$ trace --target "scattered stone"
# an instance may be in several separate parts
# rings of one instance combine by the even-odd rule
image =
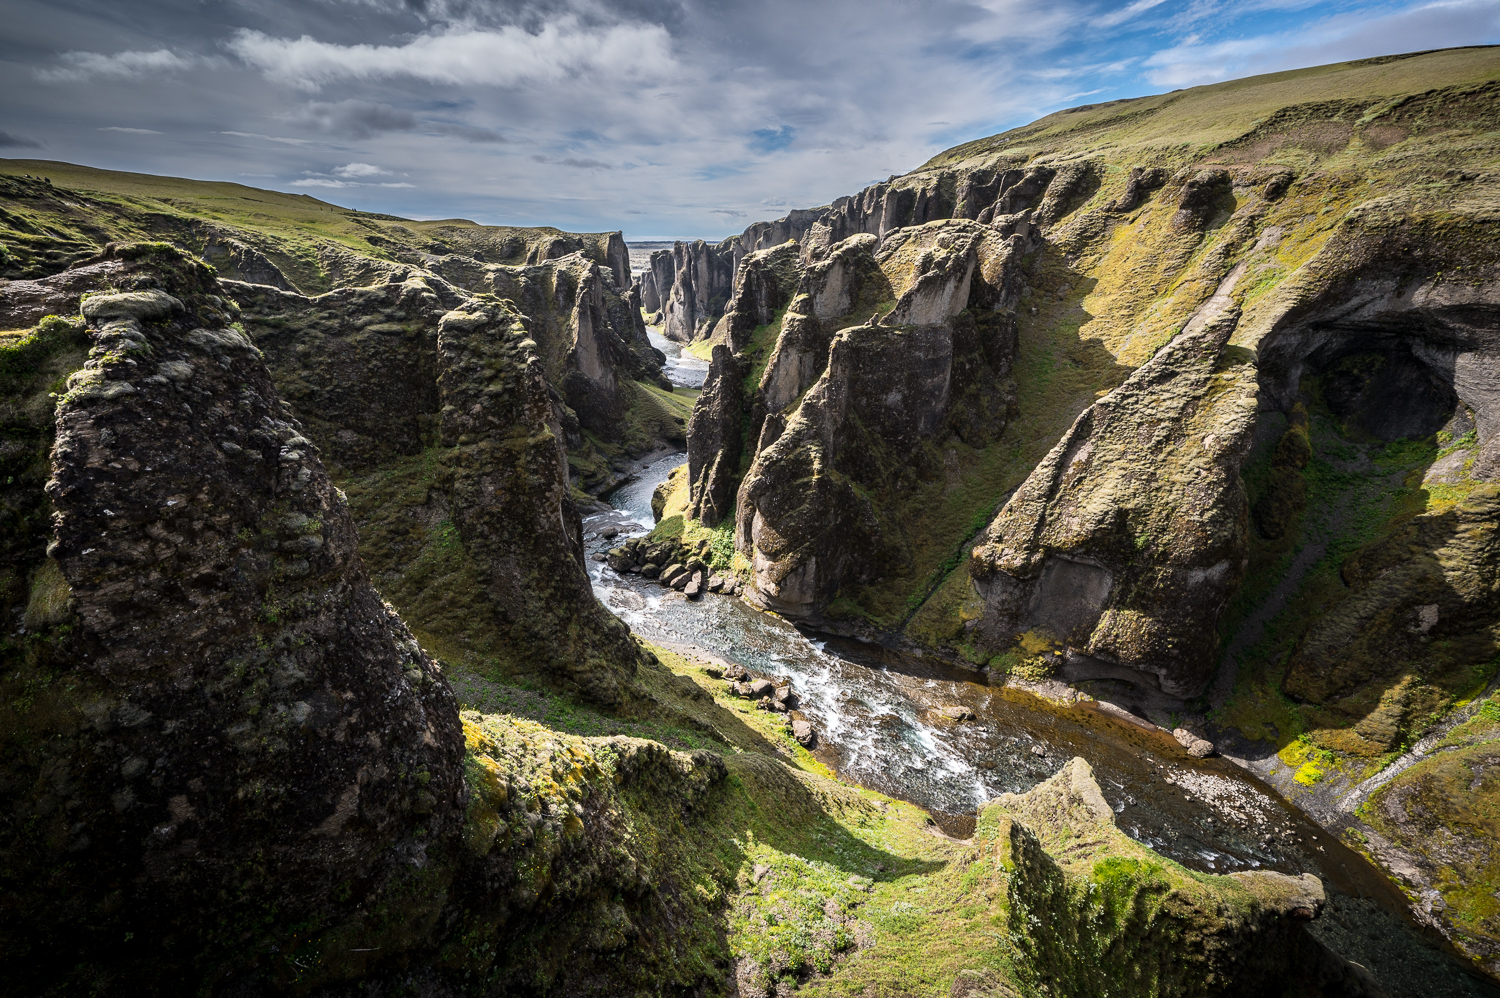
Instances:
[[[715,679],[723,679],[725,675],[725,669],[721,666],[710,664],[702,667],[702,671],[708,676]]]
[[[617,548],[610,551],[607,557],[610,568],[618,573],[624,574],[632,567],[632,563],[629,557],[622,549]]]
[[[618,535],[620,531],[618,527],[613,525],[603,527],[599,532],[600,537],[607,539],[612,539]]]
[[[765,698],[769,698],[775,693],[775,685],[768,680],[764,679],[756,679],[749,682],[749,688],[756,699]]]
[[[817,739],[816,733],[811,723],[803,719],[793,719],[792,724],[792,732],[795,739],[806,748],[811,749],[816,745]]]
[[[685,566],[679,563],[673,563],[667,565],[662,569],[659,577],[664,585],[674,585],[678,576],[681,575],[685,576],[688,574]]]
[[[754,865],[751,878],[754,883],[759,884],[766,876],[770,871],[770,866],[758,863]]]
[[[790,708],[797,706],[799,699],[788,684],[787,685],[776,688],[773,698],[785,707]]]
[[[1046,750],[1039,745],[1033,745],[1030,749],[1031,754],[1035,756],[1045,758],[1047,754]]]
[[[607,561],[607,554],[600,552],[593,555],[593,560],[599,563],[603,563]]]
[[[689,599],[697,599],[701,598],[703,589],[699,581],[695,578],[686,583],[682,590]]]
[[[937,711],[940,715],[951,720],[958,721],[966,721],[974,719],[974,713],[968,708],[960,705],[949,705],[941,708]]]
[[[734,681],[742,681],[748,678],[748,672],[743,666],[736,664],[731,664],[725,668],[723,674],[725,678]]]
[[[719,593],[723,590],[725,581],[722,576],[715,574],[710,577],[707,584],[708,590],[715,593]]]
[[[691,579],[690,575],[684,571],[676,574],[670,584],[671,588],[680,592],[685,591]]]
[[[657,579],[661,570],[659,565],[652,563],[646,563],[640,570],[640,574],[644,577],[650,579]]]
[[[1192,758],[1204,758],[1214,753],[1215,747],[1213,743],[1199,736],[1184,728],[1177,728],[1172,732],[1173,736]]]
[[[985,770],[994,770],[996,767],[996,762],[992,760],[983,760],[977,763],[978,767]]]

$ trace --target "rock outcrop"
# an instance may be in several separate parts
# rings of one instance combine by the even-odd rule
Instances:
[[[731,309],[720,321],[714,335],[723,341],[714,347],[710,368],[688,427],[689,514],[711,527],[729,518],[744,466],[746,438],[754,439],[763,416],[754,385],[748,383],[763,360],[767,335],[775,336],[774,324],[788,305],[801,276],[796,245],[789,243],[752,253],[743,262]],[[762,342],[755,342],[760,329]]]
[[[620,703],[640,656],[625,625],[596,601],[584,572],[581,522],[568,490],[566,455],[542,365],[520,317],[471,302],[464,311],[450,312],[440,321],[438,335],[438,385],[442,396],[441,443],[451,449],[446,462],[452,473],[451,505],[455,524],[469,554],[480,567],[486,592],[512,655],[545,664],[546,671],[605,703]]]
[[[1014,352],[1015,267],[1027,244],[1027,238],[964,222],[944,222],[905,231],[872,257],[870,236],[856,236],[808,271],[760,384],[765,422],[754,428],[759,447],[737,495],[736,545],[754,568],[747,598],[760,605],[803,618],[817,616],[846,582],[867,583],[911,558],[903,524],[891,512],[906,487],[944,476],[943,448],[950,437],[980,447],[1003,431],[1010,401],[1004,385]],[[900,294],[888,315],[832,333],[842,315],[871,290],[892,287]],[[803,388],[820,338],[831,339],[818,380]]]
[[[1175,338],[1120,386],[1085,412],[1003,508],[974,552],[971,571],[986,610],[974,630],[991,647],[1007,647],[1029,631],[1059,643],[1060,675],[1071,680],[1116,676],[1147,683],[1174,696],[1196,696],[1210,681],[1218,642],[1214,624],[1243,577],[1247,542],[1244,492],[1237,470],[1249,447],[1254,417],[1254,369],[1223,354],[1240,314],[1231,296],[1238,272],[1232,274]]]
[[[458,768],[463,749],[452,693],[405,627],[370,585],[356,552],[354,523],[301,429],[281,405],[256,346],[231,324],[234,314],[207,269],[167,246],[110,248],[115,291],[87,298],[83,310],[93,348],[58,402],[50,481],[29,503],[51,510],[53,541],[24,568],[49,605],[21,638],[6,641],[32,675],[60,678],[25,709],[7,694],[4,790],[5,950],[23,962],[10,970],[40,983],[108,954],[111,975],[173,990],[218,966],[250,964],[295,926],[333,923],[408,880],[461,825],[466,791]]]
[[[619,434],[603,427],[629,387],[622,344],[608,321],[605,274],[575,255],[539,268],[490,268],[488,281],[515,280],[522,303],[539,298],[534,318],[516,309],[512,300],[465,292],[432,275],[413,270],[403,282],[338,291],[314,298],[245,285],[230,285],[279,385],[342,476],[386,474],[406,461],[441,457],[419,492],[399,491],[394,511],[385,498],[370,513],[423,518],[441,508],[439,522],[451,524],[471,575],[471,607],[503,641],[485,646],[505,667],[549,676],[603,702],[618,702],[639,657],[622,624],[596,603],[583,570],[580,520],[570,491],[567,455],[568,422],[575,438],[585,427],[569,396],[603,433]],[[377,573],[399,571],[403,548],[366,545],[365,554]],[[389,590],[402,610],[423,598],[424,590],[402,585]],[[561,287],[572,307],[560,313],[544,311],[555,298],[536,289],[539,283],[550,293]],[[549,374],[559,370],[568,395],[559,399]],[[567,284],[570,266],[582,276],[577,286]]]
[[[982,808],[976,840],[993,846],[1011,871],[1009,926],[1018,944],[1025,979],[1061,995],[1166,994],[1190,996],[1257,995],[1286,987],[1292,981],[1324,995],[1376,995],[1367,975],[1325,950],[1302,927],[1320,915],[1326,902],[1318,877],[1258,871],[1221,876],[1193,876],[1166,866],[1115,828],[1114,817],[1086,761],[1075,757],[1050,779],[1023,795],[1004,795]]]
[[[716,331],[716,323],[733,305],[730,299],[739,290],[742,261],[758,251],[772,249],[801,240],[826,209],[822,208],[794,210],[779,220],[752,223],[744,232],[711,246],[701,240],[688,243],[677,242],[671,250],[658,250],[651,255],[647,268],[636,283],[642,304],[648,314],[663,311],[665,337],[684,343],[708,337]]]
[[[662,296],[662,310],[664,315],[663,334],[666,338],[683,343],[705,338],[722,314],[732,292],[734,281],[734,253],[723,245],[711,246],[701,239],[688,243],[677,243],[671,251],[673,280],[671,286]]]

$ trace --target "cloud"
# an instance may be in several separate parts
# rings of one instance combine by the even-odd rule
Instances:
[[[371,183],[333,179],[324,177],[310,177],[289,182],[289,186],[311,188],[354,188],[369,187],[392,188],[413,188],[417,185],[406,182],[391,182]]]
[[[1192,34],[1175,46],[1159,51],[1145,60],[1148,81],[1167,87],[1187,87],[1276,70],[1325,64],[1383,54],[1410,52],[1450,45],[1459,40],[1489,40],[1500,34],[1500,7],[1490,0],[1441,0],[1393,10],[1374,16],[1364,12],[1332,15],[1290,31],[1270,32],[1209,43]]]
[[[343,166],[337,167],[332,170],[333,175],[346,178],[360,178],[385,175],[389,175],[390,171],[381,168],[367,163],[352,162]]]
[[[164,133],[156,130],[132,127],[112,126],[105,126],[98,129],[100,131],[147,135],[160,135]]]
[[[710,213],[723,216],[737,218],[744,217],[748,214],[744,211],[728,209],[713,209]]]
[[[616,166],[602,160],[585,158],[553,158],[541,155],[535,155],[531,158],[537,163],[562,165],[578,169],[603,170],[614,170]]]
[[[42,148],[42,143],[36,140],[6,132],[0,130],[0,148],[8,147],[19,148]]]
[[[402,45],[335,44],[304,35],[297,39],[277,38],[251,29],[240,29],[228,43],[229,51],[273,80],[313,91],[335,82],[379,80],[406,77],[441,85],[510,87],[528,83],[556,83],[588,74],[609,77],[637,76],[649,64],[657,72],[671,62],[670,37],[659,25],[625,24],[596,27],[582,25],[574,17],[564,16],[531,33],[515,25],[491,29],[460,28],[421,35]]]
[[[36,76],[44,82],[81,82],[97,77],[120,79],[161,75],[188,69],[197,61],[195,57],[182,57],[167,48],[151,51],[124,51],[110,55],[88,52],[66,52],[60,58],[61,66],[37,71]]]
[[[1161,5],[1167,0],[1137,0],[1124,8],[1098,16],[1092,19],[1092,24],[1097,27],[1110,27],[1127,22],[1138,15]]]
[[[275,143],[297,146],[305,146],[313,144],[311,140],[287,137],[280,137],[263,134],[238,131],[230,131],[226,130],[218,133],[219,134],[242,138],[258,139]]]
[[[503,134],[493,129],[460,124],[433,122],[428,122],[423,125],[424,130],[432,133],[449,135],[471,143],[502,143],[508,141]]]
[[[293,124],[342,137],[362,139],[386,132],[414,130],[418,124],[418,118],[412,112],[381,103],[354,99],[335,102],[309,102],[287,117]]]

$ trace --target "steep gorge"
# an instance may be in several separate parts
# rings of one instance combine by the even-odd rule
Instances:
[[[1214,88],[1080,109],[941,155],[922,170],[720,243],[679,246],[628,289],[621,239],[338,214],[360,245],[309,235],[301,217],[206,239],[201,219],[106,177],[79,191],[6,173],[1,297],[4,499],[0,946],[22,957],[4,992],[512,994],[731,993],[1380,994],[1382,986],[1304,929],[1326,906],[1316,876],[1195,873],[1127,837],[1086,762],[1048,759],[1054,778],[982,807],[971,839],[939,836],[917,808],[838,782],[774,714],[736,706],[706,663],[645,645],[590,592],[579,508],[682,433],[686,394],[662,384],[641,312],[712,348],[713,366],[686,428],[687,464],[664,493],[663,530],[730,538],[748,602],[823,628],[872,637],[1056,695],[1064,683],[1153,717],[1211,707],[1214,738],[1261,746],[1289,767],[1283,792],[1364,781],[1436,717],[1465,722],[1333,827],[1394,873],[1467,957],[1494,973],[1493,848],[1484,838],[1498,710],[1480,695],[1494,675],[1495,250],[1493,53],[1457,52],[1320,69],[1296,81],[1340,97],[1290,104],[1277,86]],[[1209,102],[1212,141],[1181,145],[1182,121],[1202,121]],[[1475,813],[1456,814],[1446,786],[1468,780]],[[1233,640],[1258,618],[1266,638]]]
[[[703,394],[690,429],[690,463],[676,500],[708,526],[727,516],[733,490],[736,558],[752,602],[821,628],[875,638],[984,670],[992,683],[1064,682],[1167,725],[1169,715],[1212,713],[1210,725],[1295,798],[1329,776],[1309,800],[1327,800],[1360,783],[1446,713],[1485,696],[1496,673],[1493,536],[1495,352],[1500,320],[1494,203],[1496,100],[1493,50],[1456,50],[1269,77],[1256,94],[1225,87],[1075,109],[941,155],[920,170],[835,202],[797,243],[798,290],[782,317],[744,343],[715,332],[713,384],[737,387]],[[1466,901],[1465,915],[1432,917],[1477,960],[1493,970],[1499,927]],[[1399,864],[1413,893],[1460,895],[1457,870],[1417,858],[1410,845]],[[1479,831],[1464,832],[1470,873],[1493,861]],[[1351,812],[1358,799],[1329,819],[1356,837],[1380,834]],[[1193,122],[1196,146],[1178,141],[1183,122]]]

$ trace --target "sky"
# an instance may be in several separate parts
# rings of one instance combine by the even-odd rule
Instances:
[[[796,207],[812,207],[916,167],[941,149],[1016,126],[1059,109],[1286,69],[1431,48],[1500,42],[1500,0],[1395,0],[1386,3],[1293,0],[425,0],[0,0],[0,157],[62,160],[96,167],[239,183],[322,198],[340,205],[422,219],[462,217],[488,224],[551,225],[574,231],[624,230],[628,239],[718,238]]]

